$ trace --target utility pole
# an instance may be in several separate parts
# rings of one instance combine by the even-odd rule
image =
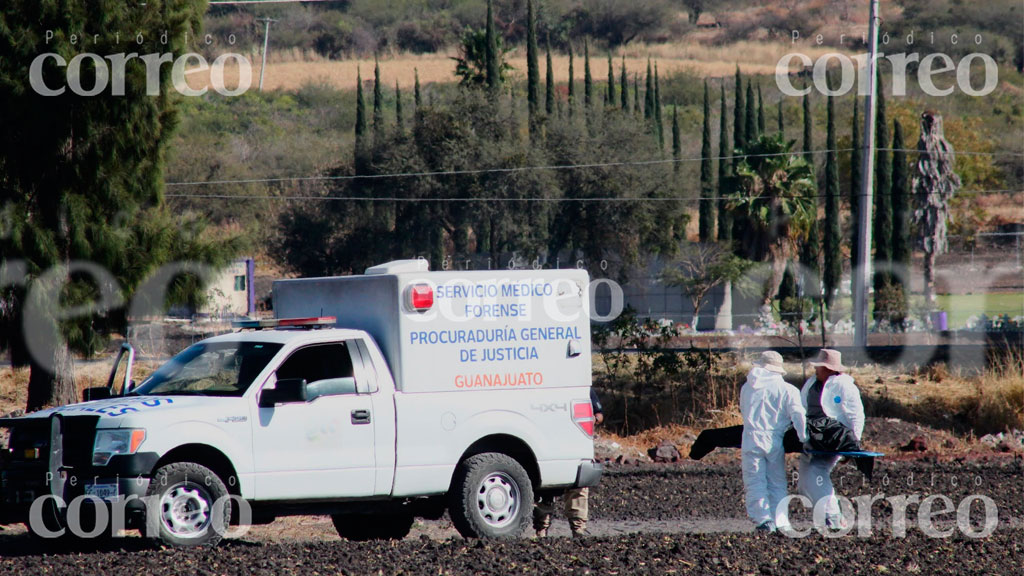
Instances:
[[[862,152],[861,175],[862,190],[859,198],[858,223],[859,230],[858,245],[854,247],[859,255],[860,266],[853,271],[854,317],[855,333],[854,344],[858,347],[867,347],[868,332],[868,317],[867,296],[871,275],[871,266],[870,253],[872,237],[872,216],[876,105],[877,76],[876,71],[879,13],[879,0],[871,0],[869,26],[869,53],[865,72],[868,76],[868,92],[865,102],[864,131],[865,136]]]
[[[268,18],[263,18],[256,21],[265,22],[265,32],[263,49],[261,71],[260,69],[259,92],[263,92],[264,74],[266,65],[270,23],[278,21]]]

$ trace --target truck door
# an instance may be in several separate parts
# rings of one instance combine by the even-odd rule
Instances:
[[[330,343],[306,346],[295,351],[286,359],[264,385],[263,390],[274,387],[278,379],[302,378],[307,382],[305,402],[278,404],[273,407],[259,407],[258,398],[253,400],[253,447],[255,496],[257,500],[307,499],[369,496],[373,494],[376,474],[374,429],[371,396],[359,393],[350,345],[345,343]]]

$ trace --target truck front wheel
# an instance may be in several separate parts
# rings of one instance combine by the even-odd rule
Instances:
[[[526,470],[514,459],[502,453],[483,453],[471,457],[462,462],[457,469],[453,487],[449,495],[449,513],[455,527],[461,535],[467,538],[514,538],[522,534],[530,521],[533,502],[532,484]]]
[[[147,516],[145,524],[145,534],[170,546],[183,547],[217,545],[228,527],[231,513],[231,502],[228,496],[228,491],[222,480],[211,470],[196,463],[178,462],[161,467],[156,471],[147,491]]]

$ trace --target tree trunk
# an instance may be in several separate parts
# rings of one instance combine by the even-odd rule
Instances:
[[[74,374],[74,364],[72,355],[66,343],[61,341],[54,345],[49,363],[40,363],[34,357],[30,362],[31,369],[28,390],[26,412],[32,412],[44,408],[75,403],[79,401],[77,387]]]
[[[763,304],[769,306],[778,293],[786,269],[786,265],[789,259],[789,251],[786,246],[784,240],[780,239],[773,240],[769,248],[769,262],[771,266],[771,273],[765,290],[765,294]]]
[[[926,304],[932,309],[934,309],[936,300],[934,290],[934,274],[936,257],[936,253],[932,250],[926,250],[924,260],[924,295]]]

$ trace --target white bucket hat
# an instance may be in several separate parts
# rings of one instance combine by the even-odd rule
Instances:
[[[770,350],[761,353],[760,357],[753,364],[766,370],[780,374],[786,374],[786,370],[783,366],[783,359],[780,353]]]

